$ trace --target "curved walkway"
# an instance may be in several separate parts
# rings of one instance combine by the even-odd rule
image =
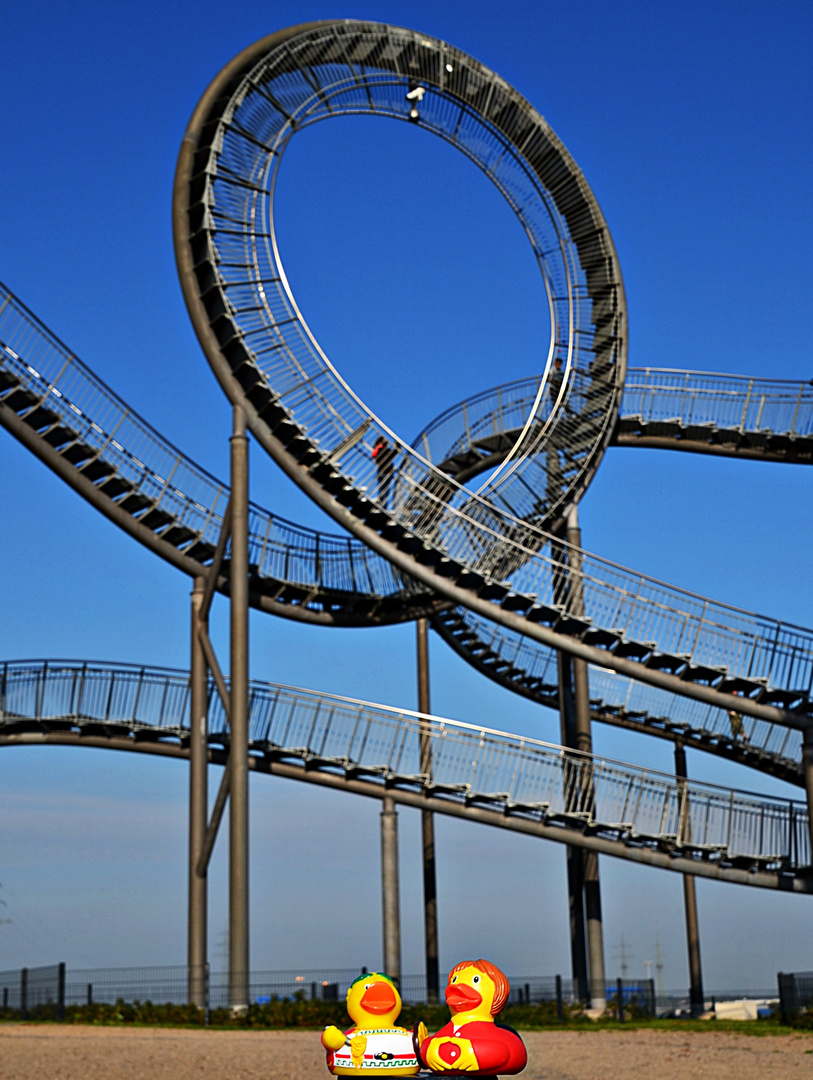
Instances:
[[[214,553],[227,496],[227,487],[167,442],[85,366],[8,289],[0,288],[0,422],[94,505],[126,531],[187,573],[203,574]],[[399,579],[388,563],[355,540],[300,528],[254,505],[251,512],[252,560],[256,565],[252,603],[271,613],[329,625],[370,625],[431,613],[433,627],[455,651],[484,674],[512,690],[547,706],[558,708],[554,652],[535,642],[503,629],[463,608],[440,607],[410,578]],[[739,761],[795,784],[802,784],[800,736],[794,731],[748,717],[741,736],[733,739],[728,712],[594,669],[591,678],[594,719],[670,738],[682,738],[687,745]],[[430,450],[467,438],[472,446],[485,429],[510,428],[527,404],[533,379],[490,391],[443,414],[418,438]],[[684,399],[692,396],[688,373],[683,373]],[[228,590],[228,565],[224,567],[219,588]]]
[[[253,435],[287,474],[343,527],[438,596],[548,645],[655,686],[770,721],[805,727],[813,706],[813,632],[700,597],[562,544],[541,527],[586,487],[614,428],[626,362],[626,321],[623,288],[609,232],[587,183],[562,145],[535,110],[491,71],[443,42],[392,27],[347,21],[295,27],[256,44],[232,61],[208,87],[187,128],[176,174],[174,221],[177,259],[185,298],[204,353],[230,400],[244,410]],[[292,136],[308,124],[360,111],[418,123],[451,142],[488,173],[522,220],[538,260],[550,304],[552,331],[547,370],[535,398],[536,405],[500,473],[476,494],[456,482],[403,441],[364,406],[315,342],[290,290],[275,239],[272,196],[278,168]],[[544,491],[529,481],[543,446],[557,451],[557,427],[569,419],[582,437],[572,478],[559,476]],[[381,445],[387,446],[386,471],[371,455]],[[550,366],[557,353],[564,363],[558,385]],[[421,108],[410,104],[421,89]]]
[[[374,797],[390,796],[404,804],[587,848],[668,869],[755,886],[813,893],[806,804],[762,797],[665,775],[491,729],[312,691],[253,681],[250,694],[249,753],[253,769]],[[5,662],[0,669],[0,745],[86,745],[175,756],[188,756],[189,677],[183,672],[133,666],[62,661]],[[228,727],[214,689],[210,686],[210,759],[225,765],[229,741]]]

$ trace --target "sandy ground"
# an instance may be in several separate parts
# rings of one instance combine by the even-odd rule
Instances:
[[[0,1025],[0,1079],[7,1080],[243,1080],[326,1080],[328,1076],[317,1032],[194,1031],[190,1030],[99,1028],[75,1026],[62,1027],[30,1024]],[[524,1034],[530,1060],[522,1080],[629,1080],[630,1076],[651,1080],[791,1080],[813,1077],[813,1037],[806,1035],[759,1037],[716,1032],[700,1033],[641,1031],[530,1032]]]

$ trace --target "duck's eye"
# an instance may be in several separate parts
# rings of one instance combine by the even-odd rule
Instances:
[[[452,979],[451,981],[452,983],[453,984],[457,982],[457,976],[455,975]]]
[[[365,990],[366,990],[370,989],[373,984],[365,984]]]
[[[473,977],[472,981],[473,985],[475,985],[479,984],[481,980],[479,975],[477,975]]]

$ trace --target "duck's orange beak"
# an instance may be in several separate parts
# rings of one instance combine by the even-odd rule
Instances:
[[[391,1011],[397,1004],[395,993],[391,986],[384,982],[376,982],[365,991],[360,1001],[360,1005],[364,1010],[373,1014],[385,1014]]]
[[[464,983],[458,983],[446,986],[445,994],[447,1003],[453,1012],[474,1009],[482,1003],[483,997],[476,989]]]

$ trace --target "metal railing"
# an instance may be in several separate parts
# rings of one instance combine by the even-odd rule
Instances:
[[[792,1023],[803,1013],[813,1014],[813,971],[790,973],[779,972],[777,977],[782,1023]]]
[[[37,968],[14,969],[0,972],[0,1011],[23,1018],[64,1019],[66,1008],[98,1005],[187,1006],[195,1004],[208,1012],[230,1007],[230,973],[206,965],[200,970],[181,965],[105,968],[73,968],[61,963]],[[343,1002],[348,986],[368,968],[313,969],[303,967],[287,970],[252,970],[247,979],[249,1004],[260,1006],[276,1001]],[[646,1016],[689,1014],[689,1000],[685,992],[671,990],[657,994],[651,978],[607,978],[602,986],[594,986],[594,996],[606,997],[608,1014],[624,1019]],[[510,988],[507,1005],[523,1007],[555,1003],[557,1019],[567,1021],[567,1010],[579,1005],[570,979],[560,976],[514,975],[509,975]],[[792,1022],[798,1014],[813,1007],[813,972],[778,973],[780,1011],[784,1023]],[[775,990],[741,988],[710,991],[704,996],[711,1009],[715,1002],[746,999],[776,1000]],[[424,974],[403,974],[399,986],[404,1005],[421,1005],[427,1002],[427,986]],[[190,999],[190,987],[202,987],[202,1000]]]
[[[212,970],[208,964],[200,971],[181,965],[77,969],[57,964],[42,968],[26,968],[0,972],[0,1008],[26,1016],[31,1011],[36,1015],[52,1005],[55,1018],[62,1018],[66,1006],[114,1005],[119,1004],[190,1005],[190,985],[203,987],[203,1000],[193,1002],[206,1010],[228,1009],[230,1004],[230,977],[228,971]],[[264,1005],[273,1000],[344,1001],[348,986],[368,968],[312,969],[302,967],[291,970],[253,970],[247,979],[250,1005]],[[568,1006],[575,1004],[571,980],[556,976],[525,976],[511,976],[508,1005],[531,1005],[555,1001]],[[398,986],[404,1004],[425,1004],[428,996],[425,974],[404,974]],[[42,985],[39,991],[29,989],[27,1000],[25,986],[33,987],[35,981]]]
[[[403,78],[372,70],[343,72],[344,31],[331,27],[305,34],[301,48],[312,50],[314,36],[337,57],[324,71],[318,94],[297,68],[297,44],[289,43],[261,61],[235,92],[234,102],[211,127],[212,144],[196,158],[203,226],[195,235],[197,257],[208,261],[218,299],[202,298],[188,279],[184,285],[193,319],[209,334],[213,323],[230,341],[228,356],[212,353],[209,361],[230,381],[235,364],[260,417],[254,432],[277,457],[279,444],[296,444],[295,459],[308,452],[312,476],[301,481],[337,495],[362,520],[371,504],[390,522],[410,535],[411,557],[432,565],[430,550],[449,562],[437,580],[439,592],[449,576],[498,582],[513,594],[513,609],[532,608],[528,635],[544,633],[532,624],[542,608],[562,608],[556,585],[562,555],[544,553],[553,539],[532,524],[541,512],[535,451],[558,422],[534,413],[510,465],[479,494],[469,492],[403,442],[366,407],[342,379],[311,336],[288,285],[275,241],[272,192],[282,154],[295,127],[347,111],[375,111],[404,118]],[[791,706],[801,708],[809,699],[813,682],[813,632],[684,591],[587,553],[573,575],[591,629],[608,631],[640,648],[626,652],[634,662],[658,653],[681,660],[684,682],[706,682],[717,673],[789,691]],[[583,379],[584,422],[596,425],[592,446],[598,454],[606,424],[615,422],[618,369],[613,369],[613,345],[608,344],[600,364],[589,343],[596,341],[589,277],[579,268],[576,240],[569,238],[561,215],[530,168],[523,175],[509,144],[494,127],[485,131],[476,109],[449,113],[443,91],[429,87],[420,117],[424,127],[447,136],[492,173],[504,159],[511,181],[501,188],[510,201],[521,191],[540,209],[522,217],[531,238],[538,224],[540,265],[551,274],[553,296],[564,296],[576,329],[564,337],[568,352],[554,414],[564,416],[579,379]],[[384,36],[405,49],[414,36],[385,27]],[[281,112],[270,98],[278,79],[287,104]],[[375,461],[376,439],[386,440],[387,456]],[[580,186],[585,212],[594,206]],[[503,611],[492,605],[495,621],[504,621]],[[438,44],[426,39],[427,58]],[[253,143],[244,133],[256,129]],[[556,224],[557,242],[548,233]],[[586,483],[588,466],[579,474]]]
[[[58,1019],[64,1018],[66,968],[63,963],[0,972],[0,1009],[17,1011],[23,1020],[31,1011],[35,1012],[45,1007],[53,1007]]]
[[[719,430],[747,433],[767,432],[792,436],[813,436],[813,383],[656,368],[630,368],[627,373],[620,416],[640,418],[644,422],[675,420],[681,427],[705,426]]]
[[[710,430],[813,436],[813,383],[674,369],[628,367],[619,412],[619,420],[674,421],[679,427],[708,426]],[[446,410],[428,424],[411,443],[432,463],[440,466],[481,446],[481,455],[497,453],[500,446],[512,446],[535,401],[540,375],[503,384],[472,396]],[[501,444],[495,441],[498,436],[507,437]]]
[[[763,797],[702,783],[678,781],[673,777],[626,764],[565,750],[552,744],[499,731],[318,692],[266,683],[251,682],[249,731],[252,750],[347,776],[363,776],[371,781],[417,788],[459,803],[501,808],[506,814],[522,814],[582,829],[587,826],[619,842],[619,855],[627,841],[666,845],[696,857],[791,869],[810,864],[807,808],[803,803]],[[108,726],[110,733],[152,726],[179,739],[187,732],[187,673],[116,665],[34,661],[4,663],[0,672],[0,738],[32,723]],[[220,700],[210,687],[210,740],[229,739]],[[422,740],[429,740],[431,775],[422,771]]]
[[[621,675],[607,668],[589,665],[590,698],[594,716],[612,721],[612,714],[662,725],[670,729],[700,732],[744,746],[753,751],[802,765],[802,733],[798,730],[704,703]],[[526,695],[558,708],[558,671],[555,651],[527,637],[507,630],[461,607],[446,616],[437,617],[432,621],[444,638],[481,670],[494,670],[502,676],[497,680],[506,685],[514,684]],[[464,627],[464,634],[456,634],[457,626]]]
[[[166,532],[170,525],[189,531],[179,550],[189,549],[202,542],[212,550],[201,561],[209,562],[219,537],[229,496],[228,485],[216,479],[172,445],[127,405],[86,366],[6,287],[0,284],[0,377],[5,373],[7,385],[0,384],[0,403],[20,389],[28,395],[22,405],[46,440],[54,430],[60,433],[57,447],[85,447],[88,455],[76,466],[79,473],[90,461],[106,463],[123,485],[113,500],[120,504],[135,493],[145,499],[130,515],[137,521],[159,512],[156,533]],[[262,577],[298,586],[379,597],[421,591],[363,544],[344,536],[328,534],[301,527],[252,504],[249,513],[250,560]]]

